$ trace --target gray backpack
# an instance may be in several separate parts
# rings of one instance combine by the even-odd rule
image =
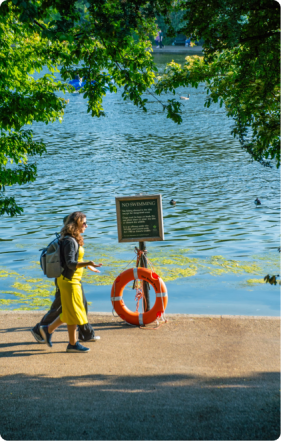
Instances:
[[[62,273],[64,269],[62,265],[61,258],[61,244],[60,235],[56,232],[56,238],[46,247],[38,251],[42,251],[40,257],[40,264],[44,274],[49,278],[58,278]],[[75,254],[78,250],[78,244],[75,239],[70,236],[64,236],[72,239],[75,245]]]

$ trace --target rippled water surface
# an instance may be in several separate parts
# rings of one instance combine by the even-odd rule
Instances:
[[[94,119],[87,112],[86,103],[81,94],[68,94],[69,101],[63,122],[50,125],[34,124],[35,139],[43,139],[48,147],[47,154],[37,159],[38,175],[36,182],[7,190],[7,196],[15,195],[24,207],[24,214],[15,218],[2,217],[0,221],[0,271],[2,308],[47,308],[52,290],[52,282],[42,278],[38,264],[39,254],[38,249],[46,245],[61,227],[63,217],[72,211],[81,210],[87,214],[88,226],[85,243],[86,257],[103,262],[104,266],[100,277],[87,276],[85,288],[88,299],[92,301],[91,309],[110,312],[109,287],[117,274],[134,258],[134,244],[118,244],[115,207],[115,197],[139,193],[162,194],[163,202],[165,241],[147,244],[150,257],[167,282],[169,293],[168,312],[227,314],[279,315],[279,288],[261,283],[265,273],[277,274],[279,270],[279,172],[252,162],[230,133],[233,122],[226,117],[224,109],[214,104],[208,109],[203,106],[206,95],[202,84],[198,89],[187,88],[178,90],[179,95],[191,94],[189,101],[183,101],[183,124],[177,125],[167,119],[160,106],[149,96],[148,113],[143,113],[132,104],[121,99],[121,90],[116,94],[107,94],[104,100],[106,118]],[[155,55],[160,72],[172,55]],[[125,300],[134,309],[132,290],[126,289]],[[260,198],[262,205],[257,209],[253,200]],[[181,62],[184,57],[174,55],[173,60]],[[168,204],[172,198],[177,201],[176,207]]]

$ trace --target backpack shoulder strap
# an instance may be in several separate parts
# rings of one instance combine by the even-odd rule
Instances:
[[[39,249],[39,251],[47,250],[50,246],[57,242],[58,244],[60,239],[60,234],[56,232],[56,234],[55,232],[56,238],[51,241],[46,247]]]

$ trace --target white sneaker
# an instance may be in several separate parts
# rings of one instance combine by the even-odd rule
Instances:
[[[158,46],[155,48],[159,48],[159,46]]]
[[[100,340],[100,336],[95,336],[90,339],[85,341],[86,340],[83,340],[79,339],[79,342],[87,343],[90,342],[94,342],[98,340]]]

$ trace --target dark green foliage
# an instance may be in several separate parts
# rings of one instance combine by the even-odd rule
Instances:
[[[157,86],[157,94],[174,89],[179,86],[189,86],[197,87],[200,82],[205,81],[207,92],[206,107],[215,102],[225,105],[228,116],[232,117],[236,123],[232,133],[239,138],[242,147],[246,149],[254,159],[265,165],[270,165],[267,159],[275,159],[278,168],[280,163],[280,133],[279,129],[280,113],[279,107],[280,95],[279,89],[280,37],[280,8],[278,2],[271,0],[212,0],[186,0],[179,3],[178,8],[186,13],[183,17],[186,21],[182,28],[182,32],[186,35],[193,35],[193,41],[204,38],[204,59],[192,59],[188,57],[185,65],[179,66],[172,63]]]
[[[45,148],[44,143],[32,141],[32,132],[22,128],[35,121],[48,123],[62,117],[64,108],[67,101],[54,95],[56,91],[66,90],[66,86],[60,82],[55,81],[52,75],[46,75],[35,81],[31,75],[36,71],[40,71],[45,64],[50,70],[54,70],[54,61],[61,49],[58,44],[48,45],[48,41],[41,38],[34,28],[19,22],[19,16],[11,2],[5,2],[0,9],[0,55],[1,59],[0,68],[0,196],[0,214],[8,214],[12,216],[18,214],[23,210],[17,204],[14,197],[7,198],[4,194],[5,188],[16,184],[20,185],[36,180],[37,167],[35,163],[28,164],[28,157],[44,154]],[[31,7],[32,11],[36,13],[36,8]]]

